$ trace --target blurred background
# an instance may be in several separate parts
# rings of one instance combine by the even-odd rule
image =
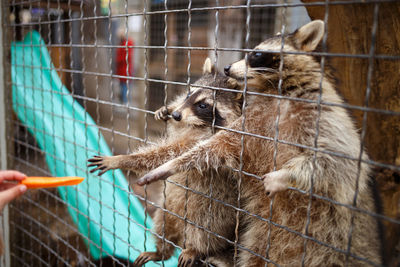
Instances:
[[[392,267],[400,262],[400,226],[400,95],[400,10],[398,2],[389,0],[377,1],[251,0],[143,0],[46,0],[14,0],[2,2],[2,30],[4,55],[7,157],[7,166],[34,175],[49,175],[49,170],[45,160],[46,152],[42,151],[24,123],[19,122],[11,107],[11,60],[10,49],[12,42],[21,41],[29,31],[37,31],[45,42],[55,69],[68,92],[91,116],[105,139],[113,154],[126,154],[162,135],[167,123],[153,120],[155,111],[189,88],[201,75],[204,60],[209,56],[220,71],[227,65],[242,58],[246,51],[279,32],[289,33],[313,19],[327,20],[327,37],[324,57],[339,80],[339,91],[349,103],[348,108],[360,130],[365,129],[365,145],[372,159],[371,166],[377,169],[376,188],[382,199],[382,214],[393,220],[384,220],[385,251]],[[91,260],[85,244],[68,214],[67,208],[55,189],[30,192],[10,208],[11,250],[12,266],[86,266],[91,265],[114,266],[116,261],[98,263]],[[133,185],[136,178],[133,174],[125,173],[134,194],[150,201],[158,201],[163,183],[156,183],[144,188]],[[141,201],[151,216],[156,208]],[[375,2],[380,2],[378,14],[374,15]],[[377,26],[377,34],[372,38],[373,25]],[[368,96],[367,88],[373,88]]]

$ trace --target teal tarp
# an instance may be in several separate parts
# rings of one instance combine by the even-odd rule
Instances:
[[[147,251],[155,251],[154,239],[145,228],[151,228],[151,218],[147,216],[145,226],[145,214],[142,206],[136,197],[129,193],[129,186],[121,171],[107,172],[101,178],[88,173],[86,165],[87,159],[97,154],[111,155],[111,151],[90,115],[74,99],[62,83],[52,64],[50,56],[43,41],[38,32],[30,32],[25,37],[23,42],[14,42],[11,49],[12,62],[13,102],[13,108],[19,118],[28,128],[45,154],[49,169],[53,176],[79,176],[87,178],[80,185],[72,187],[59,187],[59,194],[66,203],[70,214],[87,244],[94,259],[112,255],[120,258],[134,260],[144,249],[144,243]],[[165,266],[177,266],[177,254],[165,263]],[[149,263],[145,266],[159,266],[153,263]]]

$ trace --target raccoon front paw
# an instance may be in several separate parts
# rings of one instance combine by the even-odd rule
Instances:
[[[286,170],[278,170],[280,171],[275,171],[268,173],[263,176],[262,177],[264,185],[267,195],[271,197],[275,195],[275,193],[285,190],[289,187],[290,177],[290,173]]]
[[[152,183],[159,180],[164,180],[174,174],[174,173],[171,162],[168,162],[155,169],[148,173],[137,181],[137,184],[141,186]]]
[[[164,106],[162,107],[156,111],[155,110],[155,114],[154,116],[156,120],[162,120],[166,121],[169,120],[169,115],[168,117],[169,113],[168,110],[166,106]]]
[[[89,167],[96,167],[91,170],[90,169],[90,173],[94,173],[96,171],[101,171],[97,174],[100,176],[109,170],[118,168],[117,163],[115,156],[108,157],[98,156],[94,156],[93,158],[87,160],[91,163],[86,166]]]

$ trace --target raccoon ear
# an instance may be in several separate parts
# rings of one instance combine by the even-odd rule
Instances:
[[[323,37],[325,31],[324,26],[325,26],[323,21],[321,20],[315,20],[298,29],[294,32],[292,37],[297,49],[308,52],[314,51],[320,42]]]
[[[212,63],[210,58],[207,57],[204,63],[203,68],[203,75],[208,74],[214,74],[215,72],[215,67]]]

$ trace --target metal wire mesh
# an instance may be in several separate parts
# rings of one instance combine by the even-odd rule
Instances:
[[[208,253],[212,236],[223,240],[232,247],[232,262],[239,267],[237,260],[241,253],[249,253],[269,265],[281,266],[268,254],[274,243],[283,241],[271,239],[270,228],[303,238],[301,261],[297,265],[306,265],[309,243],[326,248],[327,253],[337,253],[346,257],[346,264],[351,265],[350,260],[355,259],[363,264],[375,266],[400,264],[400,244],[397,237],[400,227],[400,160],[397,135],[400,123],[399,88],[387,88],[393,95],[389,104],[378,102],[380,93],[375,90],[382,65],[399,66],[400,52],[394,48],[382,49],[380,26],[388,22],[382,18],[390,5],[399,5],[396,1],[386,0],[376,1],[356,0],[348,1],[212,0],[158,0],[136,1],[99,0],[91,1],[59,0],[15,0],[2,2],[2,54],[4,61],[4,102],[0,97],[0,110],[5,110],[5,136],[0,135],[2,169],[9,168],[20,170],[31,176],[53,176],[58,165],[48,168],[47,157],[60,162],[65,169],[72,168],[89,176],[89,169],[82,168],[78,159],[79,150],[84,149],[86,159],[103,152],[99,149],[93,149],[90,144],[68,139],[67,133],[78,129],[62,126],[61,136],[54,130],[48,131],[45,125],[35,128],[20,120],[14,106],[21,107],[26,111],[21,117],[29,117],[29,112],[52,118],[48,123],[55,125],[58,120],[71,120],[64,111],[68,103],[62,101],[59,107],[54,99],[72,96],[72,120],[85,128],[95,127],[105,139],[114,155],[133,153],[140,146],[157,144],[152,140],[166,132],[167,124],[153,119],[156,110],[189,89],[202,74],[203,62],[208,56],[220,71],[225,66],[243,58],[247,64],[249,54],[256,45],[280,31],[282,37],[310,21],[309,13],[318,8],[326,29],[320,50],[307,52],[283,51],[283,42],[280,50],[266,52],[280,54],[278,94],[248,90],[247,81],[248,66],[244,72],[243,104],[241,130],[215,124],[215,105],[212,130],[235,133],[241,136],[239,166],[230,170],[238,176],[238,190],[235,204],[227,203],[214,194],[211,182],[208,193],[191,187],[187,179],[184,185],[168,180],[141,188],[134,183],[138,177],[134,173],[125,172],[129,187],[125,188],[116,183],[116,171],[111,181],[98,176],[99,194],[93,195],[89,187],[63,197],[54,189],[42,189],[28,192],[20,199],[10,204],[4,215],[3,232],[10,232],[2,263],[14,266],[133,266],[133,254],[147,251],[148,233],[163,241],[162,258],[156,264],[165,266],[164,245],[171,245],[179,249],[185,249],[188,229],[193,226],[207,233],[207,252],[203,260],[206,265],[213,266]],[[247,210],[241,191],[243,180],[249,178],[260,183],[265,173],[253,173],[245,170],[245,140],[251,138],[274,143],[273,171],[277,170],[278,147],[289,146],[312,152],[314,167],[318,155],[355,161],[358,167],[353,204],[345,203],[314,192],[315,172],[310,174],[311,190],[304,190],[292,185],[287,189],[308,197],[306,224],[301,232],[288,225],[273,221],[275,199],[265,204],[270,212],[267,217]],[[314,105],[318,111],[314,145],[295,143],[282,137],[279,130],[280,108],[274,124],[275,136],[264,136],[250,132],[246,127],[247,101],[250,97],[278,99],[278,106],[285,101]],[[340,107],[353,114],[360,130],[360,153],[356,158],[341,151],[334,151],[318,146],[321,109]],[[311,55],[320,62],[322,75],[319,85],[319,99],[313,100],[282,94],[284,55]],[[317,239],[310,234],[311,211],[318,201],[327,203],[336,209],[346,209],[352,217],[345,249]],[[367,16],[373,24],[360,30],[368,37],[365,46],[351,53],[336,49],[330,39],[342,25],[331,16],[330,10],[338,7],[345,9],[363,8],[374,11],[360,16]],[[367,78],[357,92],[338,86],[348,102],[340,104],[322,99],[323,78],[330,62],[336,60],[340,63],[355,61],[367,71],[360,76]],[[384,261],[368,259],[352,251],[352,236],[357,227],[353,219],[360,214],[377,220],[381,226],[380,236]],[[359,179],[363,164],[376,168],[374,188],[376,201],[380,199],[382,207],[376,210],[368,210],[358,207]],[[242,244],[243,218],[249,218],[268,224],[266,251],[260,253]],[[211,209],[216,203],[235,212],[236,226],[231,240],[210,229]],[[23,42],[24,36],[33,31],[38,32],[50,54],[53,65],[25,66],[26,58],[34,58],[35,48],[42,49],[41,45]],[[208,224],[200,225],[187,217],[187,202],[191,194],[201,196],[210,213]],[[104,225],[108,219],[100,210],[100,222],[91,218],[97,211],[89,205],[93,201],[113,211],[113,221],[122,216],[127,222],[126,236],[116,235],[118,225],[109,228]],[[117,208],[116,191],[124,191],[128,196],[138,198],[143,205],[144,225],[131,217],[132,198],[127,199],[128,215]],[[82,216],[91,224],[98,224],[100,239],[109,234],[114,236],[112,248],[107,250],[107,244],[94,240],[91,233],[82,234],[72,218]],[[186,203],[182,203],[182,215],[170,210],[165,205],[167,186],[174,186],[185,191]],[[185,222],[182,244],[166,238],[166,215]],[[32,94],[33,108],[24,100],[16,99],[13,92],[17,86],[24,93],[39,92],[43,96],[50,92],[52,97],[48,103],[35,104],[36,95]],[[147,225],[158,209],[163,211],[163,234],[157,233]],[[44,76],[45,71],[56,71],[67,91],[47,89],[45,83],[55,84],[51,77]],[[47,142],[62,142],[63,155],[57,154],[55,145],[48,150],[43,149],[51,144],[39,144],[32,132],[48,136]],[[87,197],[87,210],[82,210],[70,204],[71,198],[78,198],[78,193]],[[130,231],[130,224],[139,226],[144,231],[143,244],[132,243],[137,234]],[[32,74],[23,76],[16,82],[11,68],[22,68]],[[22,56],[22,62],[10,60],[17,57],[15,46],[32,49]],[[377,145],[387,143],[396,146],[387,158]],[[108,185],[113,186],[111,203],[106,201],[101,189]],[[116,257],[121,242],[128,248],[128,258]],[[232,92],[233,89],[205,86],[215,92],[221,91]],[[388,131],[376,136],[375,124]],[[87,112],[83,118],[78,117],[78,105]],[[92,257],[92,246],[100,252],[101,257]],[[71,152],[66,148],[71,145],[75,148]],[[38,61],[45,57],[40,53]],[[39,77],[33,75],[39,69]],[[363,156],[367,151],[371,158]]]

